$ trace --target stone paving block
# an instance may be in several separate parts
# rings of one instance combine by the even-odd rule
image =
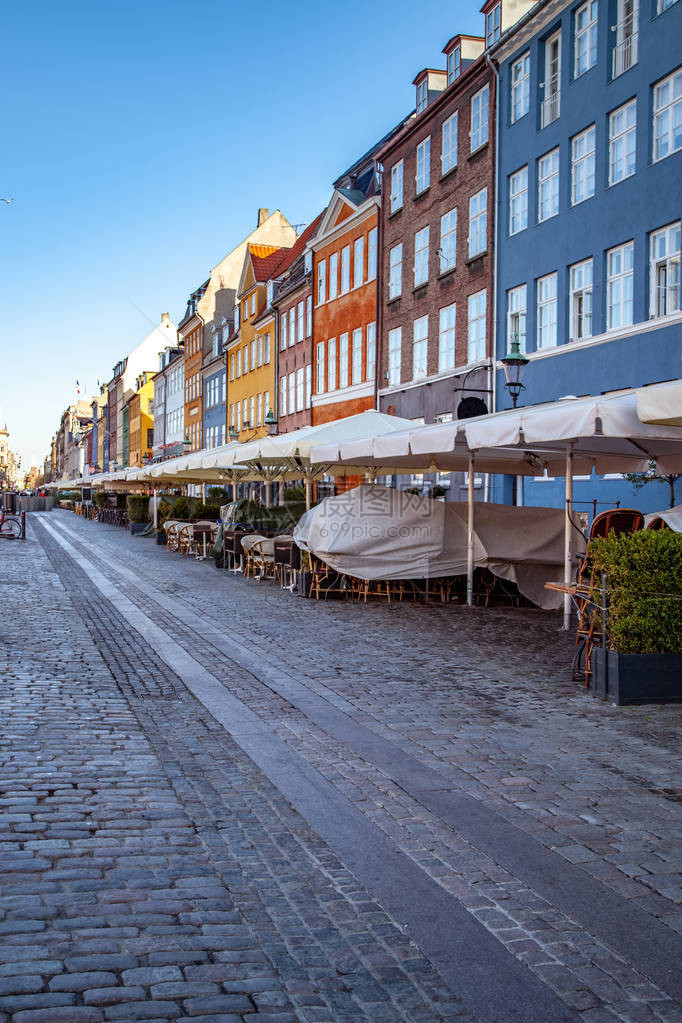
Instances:
[[[128,1001],[137,1001],[144,1000],[145,996],[145,989],[139,986],[118,986],[112,987],[107,987],[88,989],[83,992],[83,1000],[87,1005],[100,1006],[104,1007],[121,1003]]]
[[[14,1014],[12,1018],[12,1023],[101,1023],[103,1016],[102,1012],[96,1008],[83,1006],[73,1006],[66,1008],[56,1008],[20,1011]]]
[[[167,1001],[135,1001],[108,1007],[104,1010],[106,1019],[115,1020],[151,1020],[155,1019],[168,1020],[175,1020],[180,1014],[180,1010],[176,1003]]]
[[[55,991],[81,992],[94,987],[103,987],[117,984],[117,979],[114,973],[99,971],[92,971],[83,973],[71,972],[54,977],[49,983],[49,990]]]

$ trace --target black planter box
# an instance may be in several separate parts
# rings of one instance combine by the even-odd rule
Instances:
[[[145,531],[148,527],[150,523],[142,523],[130,522],[129,527],[131,535],[136,535],[141,533]]]
[[[620,654],[595,648],[593,657],[592,695],[620,706],[629,705],[656,704],[671,702],[682,702],[682,654]]]
[[[156,545],[167,546],[167,535],[166,531],[162,529],[162,530],[157,531],[156,536]]]

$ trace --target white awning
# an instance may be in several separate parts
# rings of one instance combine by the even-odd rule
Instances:
[[[636,391],[637,411],[642,423],[682,427],[682,380],[675,380],[640,388]]]

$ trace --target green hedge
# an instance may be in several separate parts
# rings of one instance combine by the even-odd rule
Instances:
[[[144,495],[128,495],[126,505],[128,518],[131,523],[144,523],[150,521],[149,506],[149,497]]]
[[[109,501],[108,495],[106,491],[102,490],[96,490],[93,494],[93,500],[95,505],[99,508],[103,508],[108,507]]]
[[[682,653],[682,535],[669,530],[644,530],[630,534],[613,534],[606,538],[592,541],[590,548],[591,559],[597,580],[604,571],[607,577],[608,614],[607,623],[607,639],[609,648],[619,653]]]

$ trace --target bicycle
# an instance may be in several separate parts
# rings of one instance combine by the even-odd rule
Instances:
[[[22,534],[22,529],[20,521],[15,518],[6,516],[4,509],[0,509],[0,538],[13,539],[20,538]]]

